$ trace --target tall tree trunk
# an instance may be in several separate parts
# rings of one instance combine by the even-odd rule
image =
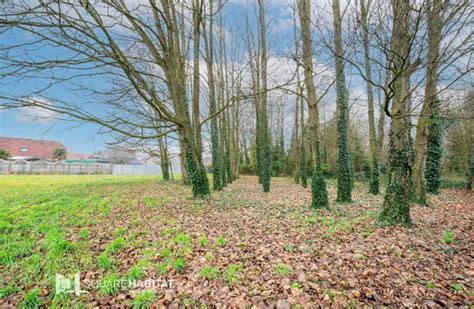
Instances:
[[[295,109],[294,130],[293,146],[294,164],[294,171],[293,175],[295,183],[299,183],[299,180],[301,176],[301,145],[299,127],[299,103],[304,104],[299,91],[301,81],[300,80],[300,76],[298,58],[298,46],[297,27],[296,10],[293,17],[294,25],[294,40],[295,48],[296,66],[297,64],[296,71],[297,80],[296,89],[296,105]]]
[[[299,137],[299,106],[300,98],[297,94],[296,99],[295,113],[294,124],[294,133],[293,144],[294,166],[294,171],[293,175],[294,181],[295,183],[299,183],[300,175],[300,149],[301,143]],[[299,72],[296,74],[299,75]],[[299,78],[298,76],[298,80],[299,82]]]
[[[377,149],[375,126],[374,106],[373,91],[371,81],[372,83],[372,77],[370,60],[369,45],[368,17],[369,6],[366,7],[365,0],[360,0],[362,31],[364,50],[364,59],[367,89],[368,112],[369,130],[369,145],[371,161],[371,170],[369,190],[371,194],[377,195],[379,192],[379,153]]]
[[[300,109],[301,107],[300,116],[301,135],[300,150],[300,167],[301,183],[303,187],[303,188],[307,188],[307,170],[306,149],[305,136],[306,136],[305,132],[304,113],[304,100],[302,96],[303,96],[303,89],[300,82],[298,84],[298,94],[301,98],[300,103]]]
[[[340,5],[339,0],[332,0],[333,10],[334,32],[334,43],[336,75],[337,103],[337,115],[338,119],[337,128],[338,135],[337,142],[337,196],[336,201],[342,203],[347,203],[352,201],[351,193],[352,189],[352,177],[350,153],[348,143],[348,124],[349,114],[348,101],[344,69],[344,55],[341,31],[341,26]]]
[[[206,58],[208,90],[209,94],[209,105],[210,103],[209,111],[210,115],[214,115],[217,111],[216,104],[216,93],[214,75],[213,56],[214,52],[213,33],[214,28],[213,23],[213,2],[211,1],[209,5],[210,11],[209,32],[207,33],[205,28],[206,24],[204,21],[203,26],[203,36],[205,44]],[[218,116],[213,116],[210,121],[211,131],[211,150],[212,162],[213,184],[213,190],[218,191],[222,190],[222,166],[221,157],[219,153],[219,139]]]
[[[185,155],[184,146],[182,143],[181,139],[179,140],[180,148],[179,156],[181,175],[181,179],[183,183],[183,184],[188,185],[190,184],[189,176],[187,166],[186,168],[186,164]]]
[[[320,159],[320,136],[319,113],[313,76],[312,47],[311,28],[310,30],[311,18],[310,20],[311,13],[310,0],[302,0],[298,2],[298,8],[303,49],[303,53],[304,73],[307,95],[309,118],[309,126],[313,167],[312,184],[312,206],[316,208],[328,208],[328,197],[326,189],[326,185],[322,173],[322,169]]]
[[[234,161],[235,163],[234,168],[234,172],[233,174],[235,179],[239,178],[240,162],[240,149],[239,145],[240,145],[239,141],[240,135],[239,137],[240,120],[239,111],[239,107],[240,106],[236,105],[233,108],[233,132],[234,136],[233,140],[234,154]],[[240,88],[241,87],[236,88],[239,90]]]
[[[261,71],[261,82],[260,105],[260,131],[261,135],[260,139],[261,147],[261,175],[263,192],[269,192],[270,190],[271,175],[272,171],[271,162],[272,157],[268,124],[267,99],[267,61],[266,30],[265,19],[264,0],[258,0],[259,10],[259,42],[261,61],[260,59]]]
[[[428,8],[428,59],[426,71],[426,82],[423,106],[419,117],[416,129],[415,154],[415,161],[413,175],[413,200],[422,205],[427,205],[426,194],[426,186],[424,174],[424,169],[427,150],[427,146],[428,128],[435,104],[437,100],[436,96],[437,92],[437,76],[439,61],[439,48],[443,24],[441,16],[442,0],[430,0]]]
[[[165,140],[166,136],[158,138],[158,143],[160,155],[160,168],[161,166],[163,180],[168,181],[170,180],[170,162],[169,155],[167,147]],[[161,133],[160,130],[157,132]]]
[[[209,194],[209,186],[206,172],[202,160],[200,150],[197,145],[196,137],[189,113],[189,107],[186,98],[186,79],[185,60],[183,48],[180,43],[180,34],[177,28],[177,16],[175,8],[167,1],[162,1],[164,11],[169,13],[172,17],[170,21],[175,25],[169,27],[169,31],[171,31],[168,35],[169,43],[167,46],[167,61],[163,68],[171,98],[179,122],[177,125],[180,143],[184,157],[184,166],[187,170],[192,187],[193,197],[205,196]]]
[[[394,225],[398,224],[407,225],[411,225],[410,207],[411,193],[411,182],[413,159],[413,147],[410,132],[410,122],[407,113],[409,102],[408,84],[413,70],[410,69],[410,63],[409,59],[411,38],[410,29],[410,0],[392,0],[394,15],[391,49],[389,56],[391,68],[394,72],[393,87],[393,101],[391,109],[390,148],[389,153],[389,176],[388,185],[383,203],[378,219],[381,224],[388,225]]]
[[[427,191],[436,194],[441,186],[441,161],[443,149],[443,120],[440,111],[439,102],[437,101],[432,108],[432,112],[428,127],[427,148],[425,169],[424,174],[426,182]]]
[[[220,43],[219,43],[221,54],[221,80],[222,102],[223,105],[227,104],[229,97],[228,80],[227,57],[225,41],[223,21],[223,12],[221,8],[219,16],[219,33]],[[232,183],[233,179],[231,161],[230,143],[232,138],[230,128],[230,115],[229,108],[224,108],[226,109],[222,112],[223,116],[223,125],[224,153],[224,166],[226,178],[226,183]],[[219,0],[219,8],[223,6],[222,0]]]
[[[202,139],[201,134],[200,111],[200,43],[200,33],[201,35],[200,27],[202,16],[202,4],[200,0],[193,0],[193,51],[194,55],[193,64],[193,87],[192,108],[193,122],[195,135],[196,145],[200,159],[202,160]]]

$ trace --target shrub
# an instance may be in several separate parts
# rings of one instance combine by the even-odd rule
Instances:
[[[0,159],[7,160],[12,156],[10,154],[7,150],[0,148]]]
[[[67,155],[67,153],[66,149],[62,148],[57,148],[53,150],[52,157],[55,160],[61,161],[66,159]]]
[[[441,188],[454,189],[464,189],[466,185],[466,182],[462,179],[442,179],[441,182]]]

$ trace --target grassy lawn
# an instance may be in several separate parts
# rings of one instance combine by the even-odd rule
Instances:
[[[257,305],[316,304],[350,306],[361,304],[395,306],[409,306],[414,303],[432,302],[441,306],[468,305],[473,297],[472,249],[473,193],[456,190],[445,190],[439,195],[432,197],[432,208],[413,207],[413,228],[392,227],[384,228],[375,225],[377,210],[384,197],[367,195],[364,183],[357,183],[352,204],[336,205],[334,183],[329,183],[331,212],[310,210],[310,191],[281,178],[274,178],[270,195],[262,193],[255,177],[242,177],[223,191],[205,200],[192,200],[189,188],[177,182],[164,182],[153,176],[2,176],[0,182],[0,306],[109,306],[120,305],[144,307],[154,304],[212,305],[218,303],[229,305]],[[55,293],[55,274],[70,276],[80,271],[82,295]],[[120,282],[154,279],[170,284],[153,288],[128,286]]]

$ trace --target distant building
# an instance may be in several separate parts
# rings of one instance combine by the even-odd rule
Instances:
[[[91,159],[96,159],[97,161],[101,161],[116,164],[124,164],[137,163],[137,156],[135,151],[130,149],[114,147],[107,147],[105,151],[99,151],[94,153]]]
[[[41,140],[29,139],[18,138],[4,137],[0,137],[0,148],[7,150],[10,154],[12,159],[17,160],[21,159],[26,160],[36,160],[34,159],[52,160],[53,155],[53,151],[58,148],[67,149],[64,145],[56,141]]]

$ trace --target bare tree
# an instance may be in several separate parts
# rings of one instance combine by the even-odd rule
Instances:
[[[123,1],[105,2],[93,5],[88,1],[32,4],[29,0],[2,7],[3,12],[0,22],[4,29],[24,31],[30,34],[35,42],[62,52],[55,55],[46,55],[40,59],[31,55],[19,61],[24,56],[34,52],[28,48],[30,42],[5,47],[2,57],[9,65],[4,67],[1,73],[2,79],[8,80],[10,72],[16,72],[15,77],[24,77],[33,72],[51,76],[50,82],[39,89],[32,90],[29,94],[20,96],[2,94],[2,108],[12,108],[33,106],[60,113],[82,121],[94,122],[110,130],[135,138],[158,138],[155,127],[143,118],[137,116],[135,105],[145,105],[155,112],[151,115],[169,124],[161,134],[166,134],[170,128],[177,131],[183,151],[185,167],[189,173],[194,195],[199,196],[209,194],[208,181],[201,157],[198,138],[190,118],[187,99],[186,78],[186,43],[181,30],[184,16],[170,0],[150,0],[148,5],[134,6]],[[97,105],[88,108],[82,103],[76,103],[73,96],[61,99],[54,98],[54,105],[34,98],[40,95],[47,98],[48,91],[60,84],[74,85],[73,89],[100,99],[107,107],[108,114],[97,113]],[[102,75],[125,87],[112,87],[105,91],[99,87],[83,84],[78,86],[75,82],[88,74]],[[71,73],[65,77],[57,78],[51,71],[67,68]],[[139,103],[131,106],[123,99],[130,96],[139,96]],[[15,49],[17,58],[8,54],[8,49]]]
[[[310,0],[302,0],[298,2],[298,10],[300,22],[304,71],[304,79],[306,87],[307,98],[309,118],[308,128],[310,132],[310,136],[313,168],[312,189],[312,205],[317,208],[328,207],[328,198],[325,183],[322,174],[320,151],[320,136],[319,113],[313,76],[314,71],[313,67],[312,52],[312,42],[310,25],[311,23],[311,11]]]
[[[369,129],[369,144],[371,168],[371,176],[369,190],[372,194],[379,194],[379,159],[380,155],[377,146],[375,127],[374,102],[372,85],[370,81],[372,80],[372,75],[370,59],[368,21],[368,14],[370,7],[370,1],[367,1],[367,5],[365,4],[365,0],[360,0],[361,23],[362,27],[362,34],[364,50],[364,61],[367,90],[368,117]],[[381,112],[379,123],[379,134],[383,136],[383,112]]]

